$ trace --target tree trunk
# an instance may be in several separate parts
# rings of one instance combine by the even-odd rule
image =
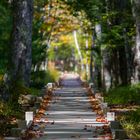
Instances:
[[[133,72],[133,67],[132,52],[132,46],[131,48],[128,42],[129,38],[127,36],[127,32],[126,28],[124,28],[124,32],[123,37],[124,35],[125,50],[126,62],[127,60],[126,64],[127,62],[127,80],[128,84],[131,84],[131,80]]]
[[[89,46],[88,39],[86,39],[86,80],[89,80],[89,70],[88,57],[88,51],[87,51]]]
[[[80,48],[78,41],[77,35],[77,31],[75,31],[77,30],[73,31],[73,34],[76,48],[78,52],[79,57],[81,62],[81,69],[83,72],[84,68],[83,59]]]
[[[94,61],[95,65],[94,68],[95,66],[95,71],[96,83],[96,87],[97,91],[101,89],[102,87],[102,78],[100,77],[102,77],[101,73],[102,75],[101,70],[101,63],[100,59],[101,55],[101,48],[98,47],[101,46],[101,41],[102,31],[101,27],[102,29],[102,27],[100,23],[96,23],[95,25],[95,29],[96,37],[97,46],[95,46],[96,48],[94,49],[98,50],[96,52],[95,59],[95,63]]]
[[[140,0],[132,0],[133,12],[134,18],[135,16],[136,24],[136,40],[135,53],[134,62],[135,66],[134,81],[136,83],[138,83],[140,80]]]
[[[127,76],[128,72],[127,65],[126,53],[124,45],[123,47],[120,47],[119,50],[119,59],[120,73],[121,83],[119,84],[123,85],[127,85],[128,83],[128,74]]]
[[[119,55],[118,48],[114,48],[113,50],[112,48],[111,58],[112,62],[111,60],[111,69],[112,73],[111,71],[112,77],[112,85],[111,83],[112,87],[117,87],[120,83],[121,80],[119,70],[120,70],[119,59]]]
[[[110,53],[110,52],[108,48],[107,47],[103,49],[101,49],[102,59],[102,75],[103,87],[107,92],[110,88],[112,83],[111,82],[112,78],[111,80],[111,63],[110,58],[111,60]],[[106,4],[106,13],[109,13],[110,7],[110,2],[109,0],[105,0]],[[110,19],[108,19],[107,22],[107,27],[109,31],[110,29]]]
[[[103,59],[102,61],[103,65],[102,63],[103,71],[103,85],[106,91],[108,91],[110,89],[111,85],[111,67],[110,56],[109,52],[110,53],[108,49],[106,47],[103,51],[102,49],[102,53]]]
[[[13,0],[13,23],[14,21],[13,27],[12,38],[11,57],[11,63],[10,76],[10,80],[11,82],[16,81],[22,81],[25,86],[29,86],[31,69],[32,61],[31,49],[32,47],[32,22],[33,4],[33,0]]]

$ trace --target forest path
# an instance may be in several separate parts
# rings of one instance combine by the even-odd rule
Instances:
[[[47,124],[42,122],[43,123],[34,124],[34,129],[40,129],[42,133],[43,133],[41,137],[35,139],[42,140],[92,140],[105,139],[106,136],[107,138],[107,132],[103,132],[106,130],[102,129],[106,124],[105,123],[97,122],[96,119],[96,113],[92,111],[92,110],[89,98],[87,95],[87,89],[82,87],[79,78],[76,77],[78,76],[71,75],[69,74],[64,76],[62,82],[62,88],[54,90],[52,101],[51,101],[48,109],[45,113],[45,116],[48,120]]]

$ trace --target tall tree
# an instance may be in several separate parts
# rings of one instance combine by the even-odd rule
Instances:
[[[111,65],[110,67],[111,63],[110,63],[111,61],[109,49],[109,47],[107,46],[103,48],[101,48],[102,60],[102,84],[104,89],[108,90],[111,86]],[[108,6],[110,5],[109,0],[105,0],[106,7],[105,12],[107,14],[109,14],[110,7]],[[107,18],[106,23],[107,27],[106,27],[109,31],[110,29],[110,20],[111,19]]]
[[[13,8],[13,28],[12,35],[11,54],[11,58],[10,77],[10,81],[13,82],[18,81],[22,81],[25,86],[29,86],[30,79],[30,75],[32,62],[31,47],[32,49],[32,23],[33,5],[33,0],[13,0],[12,4]]]
[[[140,80],[140,0],[132,0],[132,7],[133,7],[132,9],[135,20],[136,26],[136,40],[135,53],[134,51],[135,55],[134,62],[135,67],[134,78],[135,83],[138,83]]]

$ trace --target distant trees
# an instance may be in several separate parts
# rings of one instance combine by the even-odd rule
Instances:
[[[131,9],[130,1],[124,1],[126,0],[118,1],[113,1],[107,0],[105,1],[106,5],[106,10],[104,14],[105,17],[102,17],[106,19],[103,22],[103,45],[105,45],[106,54],[109,56],[105,59],[108,60],[108,65],[107,70],[108,68],[108,73],[110,73],[110,83],[111,81],[110,87],[114,87],[120,85],[126,85],[131,83],[131,79],[133,75],[132,71],[132,67],[131,68],[129,64],[132,66],[132,49],[131,45],[132,39],[132,33],[134,29],[134,25]],[[104,60],[102,65],[106,64]],[[129,9],[130,7],[130,11]]]
[[[94,46],[95,46],[93,50],[91,49],[96,55],[94,55],[94,62],[95,72],[94,77],[96,83],[103,83],[98,85],[98,89],[103,88],[107,90],[112,87],[115,87],[121,85],[125,85],[130,84],[135,82],[139,82],[140,78],[139,58],[140,54],[139,49],[139,44],[140,40],[139,33],[139,4],[140,4],[139,0],[119,0],[115,1],[109,0],[104,0],[96,1],[90,0],[86,1],[74,0],[74,1],[70,0],[66,2],[72,6],[76,14],[79,11],[83,11],[87,14],[87,18],[91,23],[91,29],[96,27],[97,23],[101,25],[101,39],[98,39],[96,31],[94,34],[95,36]],[[135,32],[136,34],[136,48],[134,44]],[[135,23],[136,24],[136,33],[135,31]],[[135,20],[134,20],[133,16],[134,14]],[[133,15],[132,13],[133,10]]]
[[[33,30],[33,69],[38,70],[42,67],[42,63],[45,70],[47,69],[47,65],[46,64],[48,55],[47,52],[49,47],[51,46],[52,42],[57,45],[57,43],[59,44],[60,37],[63,35],[65,36],[68,33],[70,33],[79,26],[76,18],[72,15],[71,14],[69,9],[70,7],[62,0],[44,0],[38,1],[36,0],[34,4],[34,11]],[[63,44],[62,41],[61,44]]]
[[[3,36],[0,36],[0,70],[5,69],[8,57],[10,57],[10,64],[8,69],[11,83],[14,81],[21,81],[28,86],[30,81],[31,65],[34,71],[35,68],[39,69],[45,62],[47,57],[47,49],[49,48],[50,42],[53,42],[53,46],[58,45],[61,37],[75,30],[80,29],[80,46],[83,46],[87,49],[84,55],[84,48],[82,48],[82,55],[89,58],[85,60],[89,65],[90,54],[92,55],[93,61],[91,72],[93,75],[94,81],[98,89],[103,88],[107,90],[112,87],[134,83],[138,83],[140,80],[140,51],[139,47],[140,41],[140,19],[139,8],[140,4],[139,0],[119,0],[115,1],[109,0],[89,0],[85,1],[77,0],[63,0],[57,1],[45,0],[35,1],[33,6],[33,0],[12,0],[10,5],[3,0],[0,3],[1,18],[0,21],[0,32]],[[34,5],[33,37],[33,46],[32,43],[32,29],[33,9]],[[13,9],[13,27],[11,23],[10,10]],[[101,29],[99,38],[96,28],[100,24]],[[10,32],[12,28],[12,42],[10,45]],[[85,42],[88,42],[88,48],[86,48]],[[89,35],[84,38],[83,36],[87,34]],[[9,48],[3,46],[12,46]],[[6,14],[6,18],[2,15]],[[7,28],[3,26],[6,24]]]

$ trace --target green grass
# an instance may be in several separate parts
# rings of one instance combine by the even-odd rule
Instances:
[[[119,87],[112,89],[107,93],[105,93],[105,101],[109,103],[109,104],[120,105],[130,105],[128,106],[135,104],[138,106],[140,105],[140,84],[135,84],[137,85],[133,85],[127,86]],[[129,137],[133,139],[140,139],[140,108],[133,111],[130,110],[130,111],[122,113],[119,115],[118,113],[118,120],[122,122],[121,123],[123,127],[126,131]]]
[[[119,87],[112,89],[107,93],[105,94],[105,98],[106,102],[108,102],[110,104],[128,104],[133,102],[134,103],[139,104],[140,102],[140,84],[135,85],[122,87]]]
[[[11,119],[14,118],[20,119],[24,119],[24,112],[22,112],[17,106],[16,108],[9,102],[5,103],[7,102],[0,101],[0,121],[1,119],[0,124],[0,136],[6,136],[10,134],[10,132],[11,128],[16,127],[17,127],[17,126],[16,122],[15,124],[11,123]]]
[[[123,115],[122,115],[121,119],[121,123],[123,127],[126,131],[129,137],[133,139],[140,139],[140,108],[135,111],[132,111],[127,113]]]

